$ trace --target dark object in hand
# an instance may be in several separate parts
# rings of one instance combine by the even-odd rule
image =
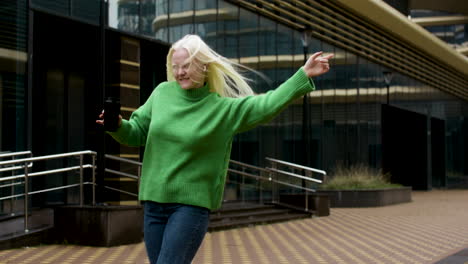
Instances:
[[[120,107],[121,107],[119,98],[111,97],[107,97],[104,103],[104,127],[106,131],[115,131],[118,129],[118,125],[120,112]]]

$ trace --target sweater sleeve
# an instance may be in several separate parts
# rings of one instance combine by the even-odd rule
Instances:
[[[152,111],[153,99],[156,94],[157,87],[145,103],[132,113],[129,120],[122,119],[122,123],[120,128],[114,132],[108,132],[115,140],[122,144],[130,146],[141,146],[145,145],[150,123],[152,116]]]
[[[308,78],[303,69],[301,67],[295,74],[277,88],[261,95],[251,96],[239,99],[235,99],[230,112],[234,121],[234,127],[235,133],[243,132],[252,129],[260,124],[265,123],[271,120],[275,117],[292,102],[307,93],[315,90],[315,86],[312,80]]]

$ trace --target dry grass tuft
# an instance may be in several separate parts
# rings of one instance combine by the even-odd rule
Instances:
[[[372,168],[362,164],[359,164],[348,167],[345,167],[341,165],[336,166],[333,172],[330,176],[328,181],[323,184],[320,189],[336,190],[340,190],[377,189],[392,188],[397,187],[402,187],[398,184],[393,184],[389,182],[390,176],[389,174],[384,174],[379,170]]]

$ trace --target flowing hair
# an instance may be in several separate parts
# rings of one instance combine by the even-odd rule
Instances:
[[[206,65],[206,73],[208,85],[212,91],[217,93],[221,96],[226,97],[233,97],[235,98],[253,95],[254,93],[251,87],[248,83],[249,79],[242,75],[237,69],[242,68],[248,69],[248,68],[240,64],[231,61],[215,52],[198,36],[188,34],[173,44],[168,53],[166,62],[167,76],[167,81],[175,81],[172,66],[172,56],[175,50],[182,48],[186,49],[189,54],[188,62],[190,62],[191,66],[195,64],[199,67],[202,65]],[[203,70],[199,69],[200,73]]]

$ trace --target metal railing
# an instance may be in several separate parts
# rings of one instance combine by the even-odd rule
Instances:
[[[3,159],[8,158],[12,160],[20,156],[23,156],[32,157],[32,152],[30,151],[22,151],[18,152],[8,152],[0,153],[0,159]],[[5,165],[5,167],[1,167],[0,165],[0,172],[12,171],[14,170],[21,169],[25,166],[23,165],[17,166],[9,165]],[[28,164],[28,167],[32,167],[32,162]]]
[[[277,173],[283,174],[302,179],[312,181],[318,183],[322,183],[325,181],[326,177],[326,173],[325,171],[296,164],[280,160],[267,157],[265,159],[270,162],[270,163],[272,167],[268,169]],[[280,166],[284,166],[290,169],[298,171],[303,171],[305,175],[305,176],[290,172],[278,169]],[[314,173],[315,174],[319,174],[323,177],[320,179],[313,178]]]
[[[79,187],[79,193],[80,206],[83,206],[84,196],[84,185],[88,184],[92,184],[92,204],[95,205],[95,179],[96,157],[96,152],[88,150],[82,151],[58,154],[10,160],[4,161],[0,161],[0,168],[16,168],[16,170],[23,169],[24,173],[22,174],[4,177],[0,178],[0,182],[19,180],[24,180],[21,182],[24,186],[24,192],[19,194],[14,194],[4,197],[0,197],[0,201],[20,197],[24,197],[24,228],[26,233],[30,231],[28,230],[29,198],[30,195],[65,189],[76,187]],[[38,190],[29,190],[30,186],[30,179],[34,177],[59,173],[68,172],[72,171],[79,171],[79,183]],[[33,162],[66,158],[69,157],[79,157],[79,165],[66,167],[57,169],[53,169],[35,172],[30,171],[30,164]],[[92,169],[92,182],[84,182],[84,177],[83,173],[86,168]],[[84,155],[90,155],[92,159],[91,164],[84,164]]]
[[[107,168],[105,168],[105,172],[108,173],[133,179],[137,181],[138,181],[137,187],[139,187],[141,175],[141,171],[142,163],[137,161],[132,160],[111,155],[107,154],[105,154],[105,158],[108,159],[115,160],[121,162],[132,164],[137,166],[137,175],[130,174],[128,173],[115,170]],[[115,188],[108,186],[104,186],[104,188],[110,190],[126,194],[134,197],[138,197],[138,193],[134,193]]]
[[[324,182],[326,175],[325,171],[312,168],[288,162],[270,158],[265,158],[271,163],[271,167],[263,168],[233,160],[230,160],[231,167],[227,171],[232,175],[236,175],[240,176],[240,180],[237,180],[233,177],[228,177],[226,182],[229,183],[235,184],[244,190],[248,188],[256,190],[258,194],[258,199],[260,203],[265,203],[265,194],[269,193],[269,200],[273,203],[280,203],[280,195],[281,185],[284,188],[291,188],[304,194],[305,198],[305,204],[303,210],[309,211],[309,196],[311,192],[316,192],[316,188],[308,186],[312,184],[316,185]],[[245,191],[240,190],[240,199],[242,202],[246,201],[245,195]],[[286,171],[279,168],[284,165],[292,171]],[[313,174],[320,174],[322,179],[313,178]],[[246,177],[254,180],[254,182],[247,182]],[[239,167],[239,169],[231,168],[233,167]],[[299,175],[298,170],[303,173]],[[296,183],[301,180],[300,184]]]
[[[24,226],[25,232],[28,232],[28,223],[29,197],[30,195],[72,188],[79,187],[79,203],[82,207],[84,203],[84,185],[92,185],[92,206],[96,205],[96,152],[88,150],[82,151],[35,157],[30,157],[10,160],[0,161],[0,166],[1,172],[22,170],[22,174],[8,176],[0,178],[0,185],[4,182],[20,180],[21,181],[3,185],[0,187],[24,185],[24,193],[12,193],[11,195],[0,197],[0,201],[22,197],[24,197]],[[232,180],[228,174],[227,182],[236,184],[242,187],[249,187],[258,193],[258,200],[262,203],[267,199],[275,204],[280,202],[279,196],[280,186],[284,186],[305,192],[306,196],[305,206],[304,210],[309,212],[308,199],[309,192],[314,192],[317,190],[307,186],[307,184],[296,184],[290,179],[298,179],[304,182],[311,182],[315,184],[319,184],[323,182],[326,175],[325,171],[315,169],[271,158],[265,158],[271,163],[271,167],[263,168],[233,160],[230,160],[230,167],[227,172],[232,175],[240,175],[240,181]],[[77,183],[38,190],[30,190],[30,179],[33,177],[73,171],[79,171],[79,182]],[[66,158],[68,157],[77,157],[79,160],[79,165],[34,172],[31,169],[33,162]],[[104,158],[136,165],[138,170],[136,175],[107,168],[106,167],[104,172],[130,178],[137,181],[139,187],[140,181],[142,163],[137,161],[106,154]],[[22,155],[32,155],[32,152],[27,152],[5,153],[0,154],[0,158],[9,157],[16,157]],[[104,188],[137,197],[139,192],[133,193],[108,186],[103,186]],[[92,174],[91,182],[84,182],[84,169],[92,169]],[[84,164],[84,155],[90,155],[92,160],[90,164]],[[291,172],[280,169],[279,166],[285,166],[296,171]],[[311,176],[314,174],[318,174],[322,175],[322,179],[317,179]],[[245,192],[241,192],[241,201],[245,200]],[[281,180],[278,176],[282,176],[289,180]],[[304,172],[303,174],[298,174],[297,170]],[[268,197],[264,196],[269,193]]]
[[[305,211],[309,211],[309,196],[312,191],[312,193],[316,192],[316,188],[313,187],[323,183],[326,178],[326,172],[322,170],[317,169],[280,160],[268,157],[264,158],[269,162],[271,167],[266,168],[271,171],[275,181],[293,188],[303,191],[304,197]],[[301,182],[300,186],[296,184],[285,183],[278,178],[286,176],[289,179],[293,178]],[[273,192],[273,197],[275,198],[275,202],[281,203],[280,198],[281,197],[279,188],[276,187]],[[321,179],[316,178],[314,177],[315,173],[321,175]],[[280,168],[285,167],[288,171]],[[312,185],[312,187],[308,187],[308,185]]]
[[[309,211],[308,198],[310,192],[315,192],[316,189],[308,187],[307,184],[294,184],[292,179],[298,179],[304,182],[310,182],[316,184],[322,183],[326,175],[325,171],[312,168],[288,162],[270,158],[265,158],[272,164],[270,168],[264,168],[233,160],[230,160],[230,166],[227,172],[232,175],[239,175],[241,179],[232,179],[228,176],[226,180],[227,184],[233,184],[243,189],[250,189],[258,194],[257,198],[260,203],[267,202],[280,203],[279,186],[283,186],[299,190],[305,193],[305,211]],[[138,187],[140,182],[141,170],[142,163],[137,161],[106,154],[104,158],[136,165],[138,170],[136,175],[107,168],[105,168],[105,172],[124,177],[130,178],[138,181]],[[103,188],[137,197],[139,193],[134,193],[107,186]],[[244,202],[252,197],[246,197],[246,192],[238,190],[240,194],[240,200]],[[296,172],[290,172],[280,169],[280,165],[296,170]],[[313,178],[313,174],[320,174],[322,179]],[[287,180],[281,180],[279,176],[284,176]],[[299,170],[303,172],[302,174],[297,173]],[[247,179],[251,179],[250,183]],[[270,195],[265,194],[270,193]]]
[[[0,160],[8,159],[13,160],[21,156],[32,157],[32,151],[21,151],[19,152],[6,152],[0,153]],[[4,167],[0,167],[0,178],[5,176],[6,173],[9,176],[14,176],[16,170],[23,169],[25,165],[22,164],[18,166],[14,164],[13,165],[9,165],[5,165]],[[13,195],[15,194],[15,187],[20,186],[25,182],[15,180],[11,180],[11,183],[5,184],[0,184],[0,189],[6,188],[10,187],[10,194]],[[10,211],[9,213],[12,217],[14,214],[14,206],[16,197],[11,197],[10,200],[10,207],[9,205]],[[33,165],[33,162],[26,164],[30,169]]]
[[[236,179],[231,179],[232,177],[227,176],[226,183],[231,183],[240,188],[235,190],[241,193],[240,194],[242,203],[246,201],[245,192],[239,189],[244,188],[250,188],[255,190],[258,194],[258,199],[260,203],[264,203],[264,192],[270,190],[264,183],[270,181],[269,175],[270,173],[267,169],[259,167],[245,163],[233,160],[230,160],[230,168],[228,168],[228,172],[232,175],[240,175],[240,182],[235,180]],[[246,181],[246,177],[256,180],[255,186],[251,187],[251,185]],[[238,167],[241,169],[239,170],[231,167]]]

